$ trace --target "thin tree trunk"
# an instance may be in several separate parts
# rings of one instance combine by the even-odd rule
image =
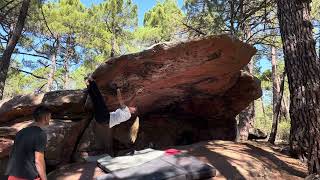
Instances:
[[[320,38],[318,38],[318,58],[320,58]],[[318,28],[318,32],[320,33],[320,28]],[[320,24],[319,25],[320,27]]]
[[[250,105],[239,114],[239,123],[238,127],[239,135],[238,139],[242,141],[244,141],[248,140],[249,132],[251,128],[253,128],[254,121],[255,117],[255,112],[254,103],[253,101]],[[253,73],[253,63],[251,60],[245,69],[249,71],[251,73]]]
[[[236,35],[235,34],[235,28],[234,26],[235,22],[234,24],[235,9],[235,5],[233,0],[229,0],[230,10],[230,31],[232,36]]]
[[[65,56],[63,62],[63,67],[64,71],[63,72],[63,89],[65,90],[69,88],[69,60],[72,54],[71,51],[71,36],[69,35],[67,39],[66,45],[66,49]]]
[[[12,35],[10,38],[6,48],[3,53],[0,62],[0,101],[3,97],[4,89],[8,71],[10,65],[11,59],[12,54],[18,41],[20,37],[24,26],[28,11],[30,3],[30,0],[23,0],[21,8],[19,14],[17,22]]]
[[[273,91],[273,121],[270,135],[268,141],[273,144],[274,144],[276,136],[278,124],[277,108],[279,101],[279,94],[280,90],[279,83],[277,75],[277,63],[276,52],[276,48],[273,46],[271,46],[271,55],[272,73]]]
[[[310,174],[315,173],[320,174],[320,119],[320,62],[317,58],[315,46],[315,42],[313,38],[313,27],[310,19],[310,1],[286,0],[277,0],[278,14],[281,35],[283,44],[284,56],[289,85],[290,95],[290,116],[291,120],[290,143],[291,150],[301,157],[307,153],[308,155],[308,170]]]
[[[239,136],[237,139],[244,141],[248,140],[249,132],[251,128],[253,128],[254,121],[255,117],[255,110],[254,103],[253,101],[250,105],[239,114],[239,124],[238,126]],[[249,26],[245,24],[244,27],[243,31],[245,32],[244,35],[243,39],[245,40],[247,38],[251,36],[251,30]],[[245,70],[246,70],[252,74],[254,73],[254,64],[252,59],[246,67],[245,66]]]
[[[254,107],[254,103],[253,101],[250,105],[239,114],[239,123],[238,127],[239,131],[239,140],[245,141],[248,140],[249,132],[252,127],[253,129],[254,117],[255,119]]]
[[[278,99],[274,108],[275,110],[274,118],[275,120],[272,125],[272,130],[270,134],[270,136],[268,140],[271,144],[274,144],[276,136],[279,119],[280,112],[280,108],[283,97],[284,90],[285,74],[287,72],[283,72],[283,75],[281,81],[281,85]]]
[[[261,103],[263,114],[264,120],[264,124],[267,125],[267,120],[265,110],[263,99],[262,95],[261,97]]]
[[[65,57],[63,66],[64,68],[64,74],[63,72],[64,76],[64,83],[63,88],[64,90],[68,89],[69,85],[69,59],[68,55],[66,56]]]
[[[264,104],[262,95],[260,99],[261,102],[262,110],[264,118],[266,121],[266,116]],[[267,122],[265,122],[265,123],[266,123]]]
[[[51,66],[49,75],[48,80],[46,87],[45,92],[47,92],[51,91],[53,83],[55,73],[56,69],[56,53],[55,53],[53,54],[52,54],[50,58],[51,62]]]
[[[288,103],[289,105],[288,98],[287,96],[284,96],[282,100],[281,109],[282,113],[286,120],[289,120],[289,115],[290,117],[289,111],[289,107]]]
[[[110,57],[114,57],[115,55],[115,39],[114,35],[112,35],[111,42],[111,52]]]
[[[56,60],[59,47],[59,42],[57,41],[55,42],[58,44],[54,45],[53,46],[54,49],[53,52],[50,57],[51,62],[51,66],[49,75],[48,80],[46,87],[45,92],[48,92],[52,90],[52,87],[53,83],[56,70],[57,58]]]

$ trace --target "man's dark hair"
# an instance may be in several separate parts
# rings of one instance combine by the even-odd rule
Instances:
[[[36,122],[39,122],[42,118],[43,116],[51,113],[50,109],[44,106],[40,106],[36,108],[33,113],[33,116]]]

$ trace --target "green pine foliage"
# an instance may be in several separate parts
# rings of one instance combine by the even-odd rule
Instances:
[[[175,39],[179,39],[183,30],[183,24],[185,16],[175,0],[165,0],[163,1],[158,1],[156,5],[151,9],[145,13],[143,22],[144,26],[136,29],[134,33],[134,37],[140,49],[147,47],[160,42],[170,41],[174,41]]]

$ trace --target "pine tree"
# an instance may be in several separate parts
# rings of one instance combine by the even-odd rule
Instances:
[[[290,94],[290,113],[291,121],[290,144],[291,149],[301,157],[307,153],[308,157],[308,170],[310,174],[315,173],[320,174],[320,134],[319,130],[320,124],[320,104],[319,100],[320,72],[320,63],[317,57],[313,35],[313,27],[311,22],[310,9],[310,1],[277,0],[278,11],[278,15],[285,59],[285,65],[288,78]]]
[[[3,51],[0,62],[0,99],[2,99],[5,85],[5,82],[7,78],[7,75],[9,68],[11,60],[11,57],[16,45],[17,44],[23,30],[27,16],[29,7],[30,5],[30,0],[23,0],[22,3],[16,25],[8,42],[5,49]]]

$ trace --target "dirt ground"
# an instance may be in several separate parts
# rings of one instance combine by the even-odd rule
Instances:
[[[266,143],[260,142],[252,142],[238,143],[227,141],[211,141],[207,142],[203,142],[187,146],[179,147],[179,149],[188,151],[190,154],[195,156],[202,160],[211,164],[218,169],[217,176],[211,179],[217,180],[228,179],[228,180],[255,179],[270,179],[274,180],[281,179],[288,180],[303,179],[306,175],[307,170],[306,166],[298,161],[280,153],[277,149],[277,147],[271,146]],[[59,172],[53,173],[49,176],[49,179],[57,179],[62,180],[75,179],[79,179],[83,180],[92,179],[104,173],[93,163],[88,163],[84,164],[78,164],[70,165],[64,168]]]
[[[182,148],[188,150],[190,154],[196,156],[202,160],[211,164],[218,169],[217,176],[212,179],[216,180],[229,179],[235,180],[248,179],[270,179],[274,180],[279,179],[289,180],[302,179],[306,178],[307,169],[306,165],[299,162],[299,160],[293,159],[279,152],[276,147],[268,145],[267,143],[259,142],[260,143],[254,142],[238,143],[227,141],[212,141],[208,142],[203,142]]]

